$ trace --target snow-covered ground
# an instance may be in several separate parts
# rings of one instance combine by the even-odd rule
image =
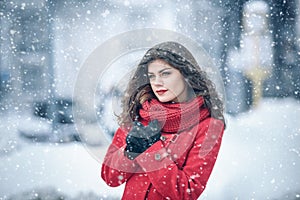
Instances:
[[[235,117],[228,117],[227,129],[224,136],[220,154],[211,178],[201,199],[215,200],[222,199],[238,199],[242,200],[247,199],[273,199],[288,200],[300,199],[300,103],[292,99],[265,99],[258,107],[248,112]]]
[[[293,99],[264,99],[259,106],[246,113],[234,117],[227,116],[227,126],[218,160],[206,189],[200,199],[214,200],[227,199],[286,199],[292,200],[300,198],[300,103]],[[31,143],[17,136],[17,128],[20,118],[12,114],[1,117],[0,129],[1,133],[0,144],[0,199],[5,199],[12,195],[38,188],[48,188],[74,197],[80,193],[92,192],[104,199],[109,199],[121,196],[124,186],[113,188],[108,187],[100,178],[101,163],[95,160],[84,145],[78,142],[57,144],[53,143]],[[94,149],[99,153],[99,157],[103,159],[107,146],[101,146]]]

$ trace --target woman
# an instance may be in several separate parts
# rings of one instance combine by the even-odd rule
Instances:
[[[148,50],[142,59],[128,85],[123,100],[123,111],[119,117],[120,128],[116,131],[112,143],[109,147],[102,166],[101,176],[108,185],[114,187],[126,183],[122,199],[151,199],[197,199],[204,190],[216,160],[220,148],[224,127],[223,104],[218,96],[213,83],[209,80],[205,72],[201,71],[196,61],[190,52],[181,44],[174,42],[164,42]]]

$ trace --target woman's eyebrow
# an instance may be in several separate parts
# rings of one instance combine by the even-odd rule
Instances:
[[[159,73],[160,73],[166,70],[170,69],[172,69],[168,67],[166,68],[165,68],[159,71]]]
[[[161,73],[166,70],[171,69],[170,67],[165,67],[167,68],[162,69],[159,71],[157,72],[160,73]],[[155,74],[152,72],[148,72],[148,74]]]

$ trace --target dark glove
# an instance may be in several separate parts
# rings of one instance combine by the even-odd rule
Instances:
[[[126,143],[125,152],[124,152],[127,157],[132,160],[147,149],[152,145],[159,140],[161,136],[159,124],[157,120],[156,120],[149,122],[148,126],[144,126],[139,122],[135,122],[133,127],[131,131],[128,134],[126,138]]]

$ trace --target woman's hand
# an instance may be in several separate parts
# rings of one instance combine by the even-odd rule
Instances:
[[[133,127],[131,131],[128,134],[126,138],[126,143],[125,152],[124,152],[127,157],[132,160],[136,158],[138,155],[142,153],[152,145],[159,140],[161,136],[159,124],[157,120],[153,120],[147,125],[149,126],[144,126],[139,122],[135,122]]]

